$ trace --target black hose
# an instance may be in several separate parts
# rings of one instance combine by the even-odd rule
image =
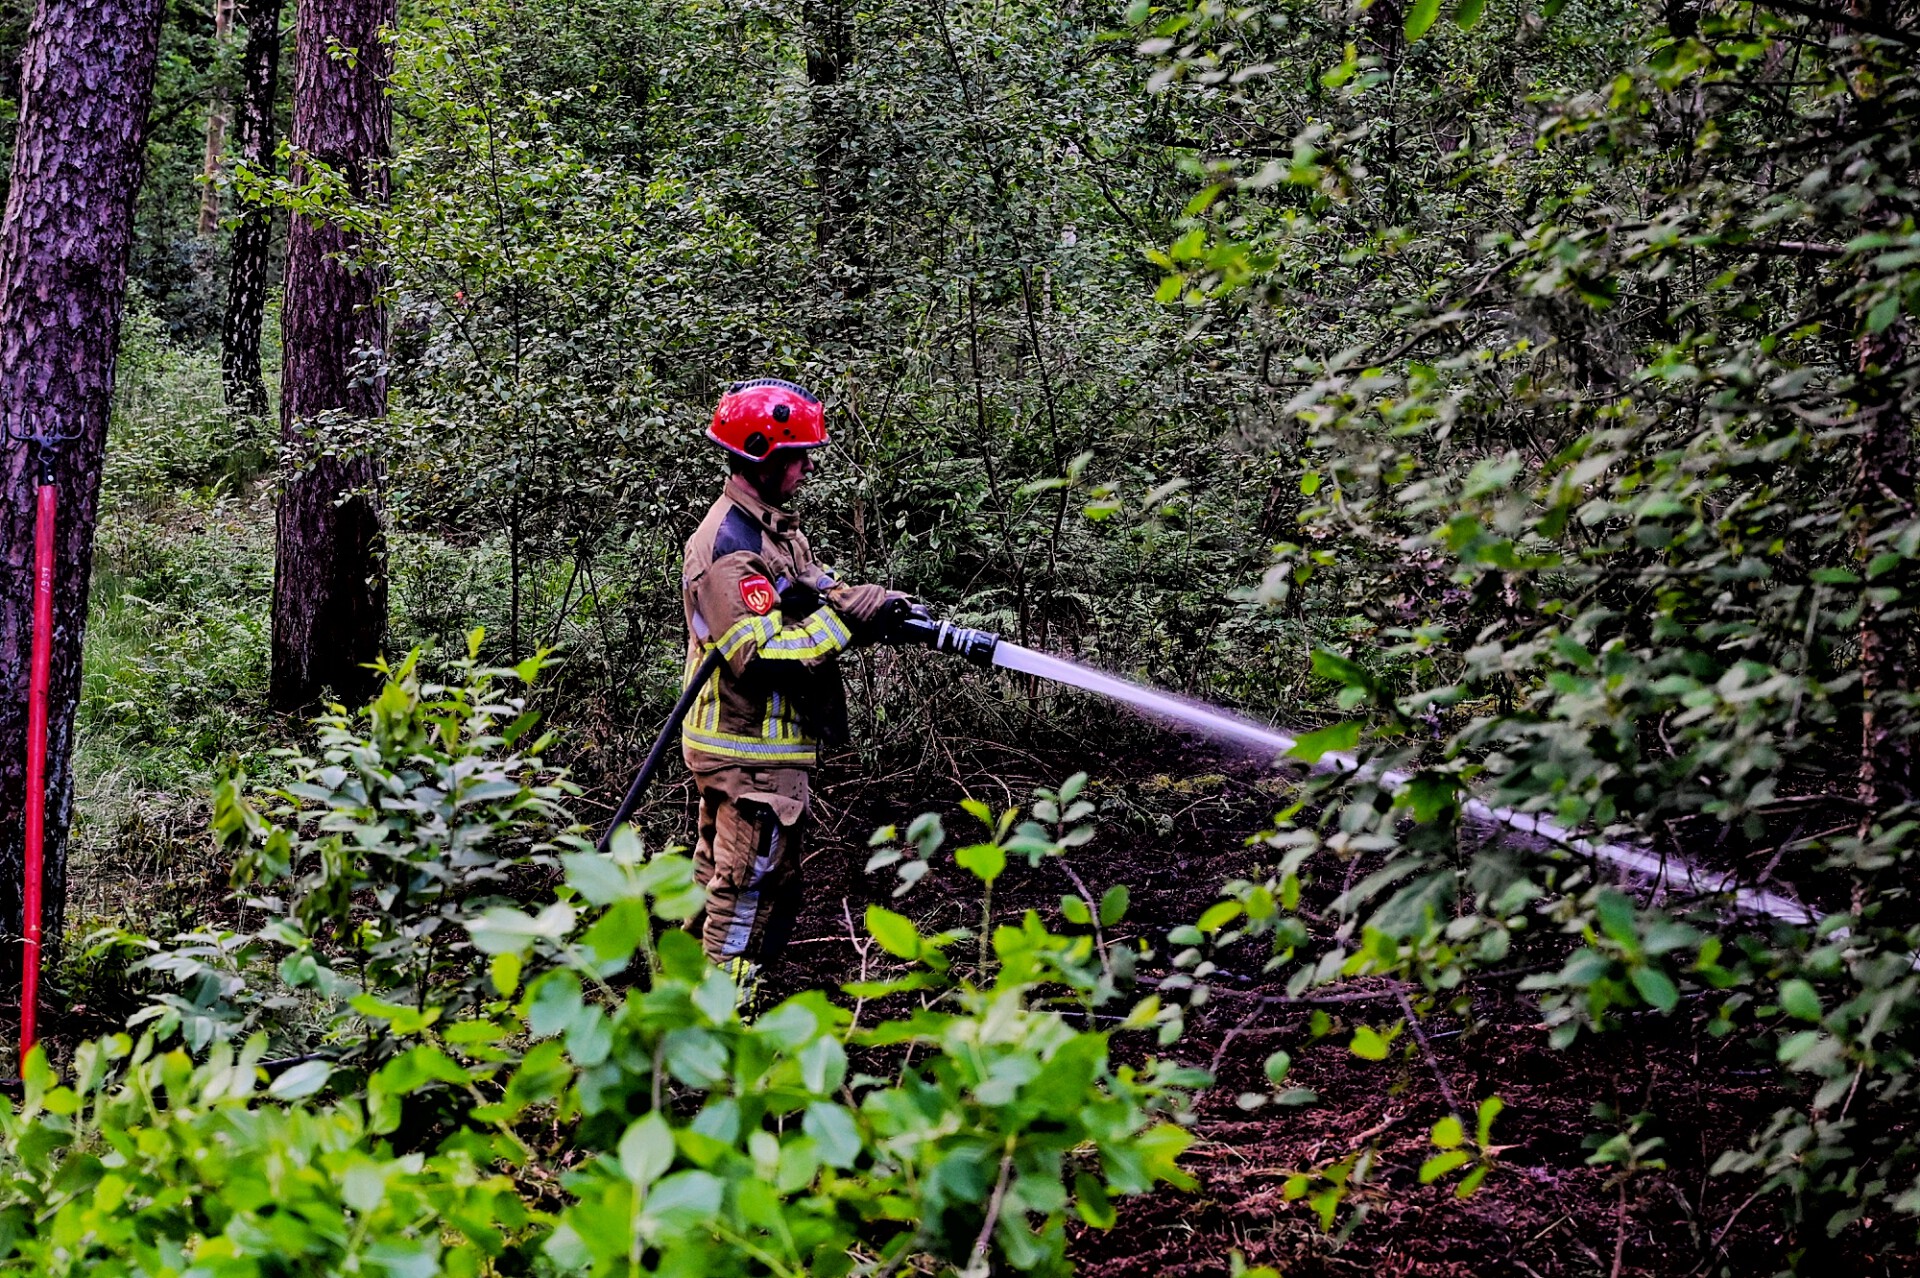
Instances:
[[[710,650],[685,688],[628,789],[598,845],[598,851],[604,854],[608,849],[613,834],[628,821],[647,787],[658,770],[667,750],[700,690],[712,677],[722,661],[721,650],[717,647]]]

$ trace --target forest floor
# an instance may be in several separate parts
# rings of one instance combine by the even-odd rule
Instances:
[[[1426,1023],[1432,1049],[1363,1062],[1346,1048],[1354,1024],[1397,1020],[1397,999],[1335,1004],[1315,1037],[1310,1006],[1263,1001],[1280,990],[1250,943],[1170,1053],[1218,1075],[1195,1105],[1195,1144],[1184,1158],[1199,1187],[1125,1201],[1112,1231],[1076,1228],[1071,1255],[1092,1278],[1228,1274],[1233,1251],[1297,1278],[1325,1275],[1766,1275],[1786,1268],[1793,1250],[1812,1251],[1825,1274],[1887,1275],[1920,1273],[1920,1251],[1890,1223],[1849,1231],[1844,1249],[1799,1238],[1751,1178],[1709,1175],[1729,1133],[1752,1130],[1785,1101],[1739,1038],[1708,1036],[1704,1001],[1553,1051],[1530,998],[1509,988],[1476,988],[1472,1032],[1441,1015]],[[109,525],[95,594],[81,816],[58,1036],[66,1041],[121,1030],[138,997],[119,959],[81,957],[77,940],[96,925],[124,923],[153,934],[233,920],[225,870],[209,848],[203,780],[162,761],[203,757],[297,727],[256,719],[269,569],[266,508],[251,494]],[[772,993],[838,985],[861,976],[859,920],[870,901],[906,910],[927,930],[978,925],[978,899],[950,859],[899,902],[892,873],[864,874],[871,831],[935,810],[955,835],[969,828],[959,800],[971,794],[1002,808],[1086,768],[1099,836],[1071,853],[1073,869],[1095,893],[1122,882],[1132,891],[1123,937],[1144,939],[1159,957],[1141,975],[1165,975],[1165,931],[1196,919],[1230,878],[1255,875],[1272,852],[1249,842],[1290,799],[1292,783],[1251,761],[1224,758],[1074,698],[1071,732],[1008,721],[987,735],[1048,742],[1026,751],[896,723],[895,738],[920,737],[918,761],[901,764],[902,744],[831,760],[819,775],[805,910]],[[1507,1105],[1494,1130],[1499,1165],[1471,1199],[1417,1181],[1431,1125],[1448,1113],[1442,1080],[1464,1112],[1492,1094]],[[1645,1118],[1638,1139],[1660,1138],[1663,1166],[1622,1178],[1589,1162],[1588,1134],[1608,1132],[1595,1106]],[[1285,1194],[1289,1179],[1372,1146],[1378,1154],[1328,1232],[1308,1204]],[[995,918],[1009,921],[1030,907],[1052,916],[1072,884],[1059,862],[1014,861],[995,888]],[[681,774],[659,787],[639,816],[652,844],[686,838],[692,791]],[[1312,1105],[1247,1113],[1235,1098],[1265,1088],[1263,1061],[1282,1048],[1294,1058],[1288,1084],[1318,1093]],[[596,821],[618,780],[582,775],[591,785],[581,816]],[[1541,960],[1556,964],[1557,938],[1535,937]],[[207,669],[208,649],[230,652],[229,669]],[[927,720],[966,718],[928,704]]]
[[[1283,982],[1259,976],[1260,956],[1251,944],[1237,974],[1223,973],[1172,1054],[1215,1071],[1217,1084],[1196,1101],[1195,1145],[1184,1158],[1200,1187],[1125,1201],[1112,1231],[1078,1228],[1071,1251],[1083,1273],[1101,1278],[1226,1274],[1232,1251],[1296,1278],[1324,1275],[1765,1275],[1787,1268],[1790,1251],[1809,1246],[1784,1226],[1774,1200],[1753,1201],[1757,1179],[1708,1174],[1731,1132],[1752,1130],[1785,1101],[1738,1039],[1708,1036],[1704,1003],[1683,1003],[1674,1016],[1642,1015],[1617,1032],[1554,1051],[1531,998],[1510,988],[1476,991],[1471,1033],[1443,1015],[1427,1022],[1433,1061],[1413,1050],[1377,1063],[1357,1059],[1346,1047],[1354,1024],[1397,1019],[1397,997],[1331,1006],[1332,1027],[1316,1038],[1308,1005],[1263,1003]],[[967,764],[979,768],[972,792],[1000,806],[1001,787],[1054,786],[1076,766],[1091,772],[1089,796],[1102,804],[1099,838],[1072,853],[1074,869],[1094,893],[1125,882],[1133,895],[1121,936],[1145,938],[1159,956],[1141,976],[1166,974],[1166,929],[1196,919],[1230,878],[1254,875],[1271,852],[1246,840],[1266,827],[1290,787],[1282,776],[1167,739],[1159,746],[1105,755],[1078,749],[1049,771],[1034,756],[965,759],[910,804],[858,776],[822,777],[819,832],[807,865],[808,901],[776,992],[859,979],[863,958],[850,927],[871,901],[906,910],[925,929],[978,925],[978,897],[963,875],[932,873],[902,901],[891,901],[892,873],[863,874],[870,830],[938,810],[950,832],[963,832]],[[1460,1201],[1449,1184],[1420,1186],[1417,1169],[1433,1151],[1427,1132],[1449,1109],[1443,1086],[1468,1116],[1490,1094],[1507,1104],[1493,1129],[1499,1165],[1475,1195]],[[1285,1196],[1289,1178],[1371,1146],[1379,1151],[1367,1184],[1356,1186],[1330,1233],[1305,1201]],[[1661,1137],[1664,1165],[1622,1180],[1611,1167],[1591,1166],[1589,1134],[1618,1131],[1595,1116],[1596,1105],[1645,1120],[1637,1139]],[[1920,1251],[1896,1229],[1868,1229],[1824,1258],[1823,1272],[1852,1275],[1920,1273]],[[1051,914],[1073,886],[1059,864],[1015,861],[995,887],[995,918],[1012,920],[1029,907]],[[1241,1110],[1238,1094],[1268,1089],[1262,1064],[1278,1048],[1293,1055],[1288,1085],[1312,1089],[1319,1100],[1298,1109]],[[1116,724],[1115,738],[1138,740],[1138,730]],[[656,810],[687,799],[661,794]]]

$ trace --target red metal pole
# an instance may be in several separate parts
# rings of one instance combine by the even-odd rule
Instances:
[[[23,906],[24,939],[20,1021],[20,1050],[23,1073],[27,1055],[35,1044],[42,937],[46,761],[53,610],[54,544],[57,492],[53,483],[44,481],[37,489],[32,643],[29,688]]]

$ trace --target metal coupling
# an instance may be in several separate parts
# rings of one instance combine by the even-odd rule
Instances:
[[[990,666],[1000,637],[995,633],[919,616],[911,616],[898,623],[889,638],[896,644],[921,644],[942,652],[958,656],[978,666]]]

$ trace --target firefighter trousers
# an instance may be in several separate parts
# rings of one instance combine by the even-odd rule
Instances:
[[[694,857],[695,879],[707,892],[704,912],[689,922],[712,962],[727,969],[745,962],[756,972],[775,960],[787,943],[800,906],[801,867],[808,814],[796,804],[788,807],[793,819],[783,824],[770,804],[728,793],[726,787],[701,785],[698,836]]]

